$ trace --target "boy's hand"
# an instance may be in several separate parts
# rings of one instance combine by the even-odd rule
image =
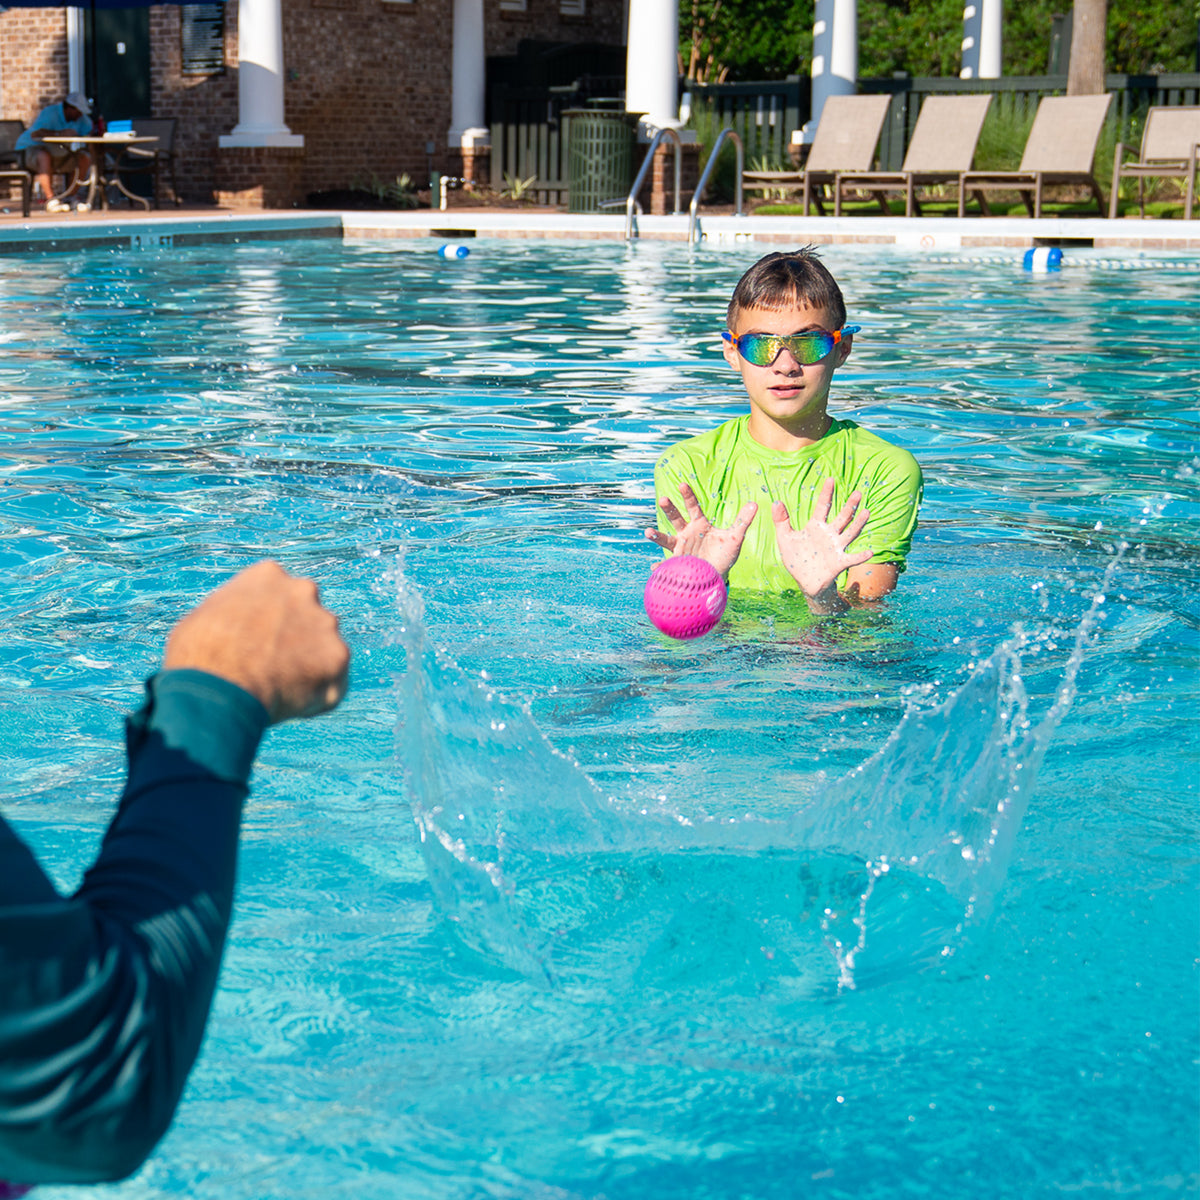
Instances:
[[[785,503],[776,500],[771,508],[776,530],[776,541],[783,563],[802,590],[812,612],[822,614],[842,611],[849,606],[837,591],[836,582],[840,573],[871,559],[871,550],[851,551],[847,549],[867,525],[870,513],[865,508],[859,509],[863,496],[858,490],[852,493],[833,521],[829,520],[835,482],[831,477],[823,483],[811,518],[802,529],[793,530]]]
[[[652,529],[646,531],[646,537],[675,556],[694,555],[709,563],[725,578],[737,559],[747,532],[758,510],[758,505],[750,501],[742,507],[732,527],[725,529],[712,526],[702,511],[689,484],[682,483],[679,490],[687,513],[686,519],[669,497],[660,500],[660,507],[676,532],[674,536]]]

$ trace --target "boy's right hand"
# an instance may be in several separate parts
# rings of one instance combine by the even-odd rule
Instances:
[[[744,539],[758,510],[757,503],[749,502],[742,507],[732,527],[726,529],[714,527],[705,516],[690,486],[682,482],[679,489],[687,514],[686,519],[670,498],[664,498],[658,503],[675,531],[674,535],[665,534],[657,529],[646,530],[646,537],[675,556],[693,555],[710,563],[724,579],[739,556]]]

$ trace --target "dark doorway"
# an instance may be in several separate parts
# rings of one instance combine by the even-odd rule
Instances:
[[[151,116],[150,83],[149,8],[90,8],[85,10],[85,60],[87,75],[87,93],[93,100],[94,110],[108,120]]]

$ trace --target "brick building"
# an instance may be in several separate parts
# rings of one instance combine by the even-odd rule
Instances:
[[[222,9],[209,6],[216,41],[198,70],[192,40],[195,6],[155,5],[142,15],[148,38],[148,113],[105,112],[106,116],[148,115],[178,118],[175,151],[180,190],[186,199],[244,206],[292,206],[313,191],[340,188],[373,176],[386,182],[405,172],[424,182],[430,169],[457,174],[476,148],[484,154],[482,131],[453,128],[462,111],[472,112],[471,125],[481,125],[485,58],[513,54],[522,40],[619,46],[624,38],[625,0],[240,0]],[[15,8],[0,12],[0,117],[31,121],[43,105],[84,84],[82,68],[87,14],[80,9]],[[282,43],[282,60],[267,87],[281,88],[282,135],[230,137],[238,129],[259,129],[246,115],[245,36],[239,47],[239,21],[263,6],[271,8]],[[473,20],[478,28],[463,58],[462,29]]]

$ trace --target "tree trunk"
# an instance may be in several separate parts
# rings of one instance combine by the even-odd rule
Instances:
[[[1105,90],[1105,41],[1107,0],[1075,0],[1073,15],[1067,95],[1103,94]]]

